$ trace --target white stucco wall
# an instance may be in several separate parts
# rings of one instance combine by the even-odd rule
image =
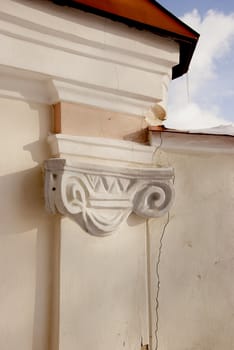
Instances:
[[[183,151],[175,153],[158,151],[156,157],[159,162],[172,165],[175,169],[175,189],[176,193],[175,202],[170,212],[169,223],[166,227],[162,241],[161,258],[158,268],[160,279],[158,318],[158,350],[207,350],[234,349],[234,282],[233,278],[234,270],[234,222],[233,218],[234,202],[234,164],[232,155],[219,154],[218,149],[216,153],[187,153]],[[156,249],[158,255],[160,234],[163,230],[166,218],[150,221],[151,250]],[[155,310],[155,290],[157,286],[156,269],[156,261],[151,259],[153,268],[151,272],[152,298],[152,310]],[[153,332],[156,328],[155,318],[152,323]],[[204,136],[208,142],[210,136]]]
[[[175,203],[170,212],[168,225],[166,216],[146,222],[132,215],[115,235],[103,238],[88,236],[73,220],[46,215],[43,197],[43,178],[41,168],[43,161],[51,157],[46,139],[50,126],[50,108],[46,105],[63,101],[88,104],[120,112],[133,114],[143,119],[155,102],[166,102],[166,87],[171,77],[171,68],[179,62],[178,44],[168,39],[157,37],[157,46],[154,35],[85,13],[62,7],[43,1],[16,1],[8,0],[1,3],[1,38],[0,69],[2,75],[0,83],[0,100],[0,144],[1,148],[0,173],[0,349],[9,350],[101,350],[118,349],[140,350],[141,345],[149,342],[155,350],[155,330],[158,342],[157,350],[232,350],[234,346],[234,283],[232,278],[234,270],[233,210],[234,206],[234,167],[231,154],[225,156],[225,144],[221,154],[202,152],[202,144],[199,153],[176,152],[155,152],[155,164],[175,167]],[[72,156],[91,162],[97,155],[96,149],[109,164],[124,163],[130,154],[119,142],[114,153],[106,142],[104,147],[89,147],[92,142],[80,143]],[[142,152],[135,162],[143,164],[151,162],[152,153]],[[133,143],[132,154],[137,154],[138,145]],[[60,256],[57,254],[61,237]],[[160,277],[157,281],[157,270]]]
[[[230,154],[214,152],[156,151],[155,164],[166,166],[173,166],[175,170],[175,202],[170,212],[168,225],[166,216],[146,222],[132,215],[115,235],[103,238],[93,237],[83,232],[79,225],[65,217],[58,226],[54,227],[54,217],[45,213],[43,195],[43,178],[41,170],[42,162],[51,156],[46,139],[50,126],[50,108],[45,105],[1,98],[0,102],[1,118],[1,168],[0,187],[1,191],[0,226],[0,347],[6,349],[38,350],[51,349],[50,341],[53,336],[59,340],[60,349],[74,349],[78,346],[91,349],[108,349],[114,344],[117,349],[126,348],[139,350],[141,342],[148,343],[148,321],[151,331],[153,349],[155,345],[156,318],[157,266],[160,278],[158,300],[158,350],[207,350],[232,349],[234,345],[234,318],[233,314],[234,304],[233,260],[234,242],[233,238],[234,224],[232,217],[234,206],[234,165]],[[59,237],[53,237],[56,232],[61,234],[61,259],[53,271],[54,251]],[[59,322],[56,326],[59,332],[52,333],[52,313]],[[60,278],[53,290],[53,281],[59,267]],[[163,232],[160,260],[158,265],[160,239]],[[147,272],[149,276],[150,293],[147,292]],[[147,249],[151,264],[147,267]],[[150,297],[150,311],[148,314],[148,297]],[[52,310],[52,298],[56,308]],[[54,297],[59,294],[59,300]]]
[[[53,231],[51,229],[54,220],[45,213],[43,197],[43,180],[41,168],[42,163],[48,156],[48,151],[46,139],[50,125],[50,108],[44,105],[0,98],[0,118],[1,122],[0,135],[1,156],[0,161],[0,191],[1,195],[0,208],[0,334],[0,348],[7,350],[43,350],[48,349],[49,335],[51,276],[51,264]]]
[[[61,225],[61,249],[60,272],[60,311],[59,342],[61,350],[91,349],[95,350],[112,349],[140,349],[142,344],[148,344],[148,304],[147,281],[147,264],[145,230],[145,223],[134,216],[113,235],[106,237],[95,237],[86,233],[73,221],[68,218],[63,219]]]

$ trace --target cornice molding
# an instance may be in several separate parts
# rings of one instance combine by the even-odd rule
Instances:
[[[48,137],[48,142],[50,147],[51,155],[57,158],[65,158],[70,165],[76,166],[81,162],[87,162],[91,164],[98,163],[109,165],[115,164],[122,167],[129,166],[141,166],[152,166],[153,155],[155,151],[155,147],[147,145],[143,145],[135,142],[122,140],[98,137],[77,136],[60,134],[53,134]]]
[[[132,212],[144,218],[156,218],[166,213],[169,209],[172,203],[174,196],[174,189],[171,181],[173,177],[173,169],[155,168],[128,168],[110,167],[99,164],[84,164],[80,163],[75,166],[68,166],[65,159],[50,159],[45,162],[45,194],[46,206],[49,212],[54,214],[58,213],[68,216],[75,221],[87,232],[93,235],[100,236],[105,236],[117,230],[122,223],[126,220]]]
[[[172,68],[179,62],[179,49],[177,43],[169,39],[153,35],[104,18],[73,9],[59,7],[52,3],[43,1],[30,2],[25,0],[19,1],[6,0],[1,4],[0,13],[1,53],[0,62],[0,70],[5,79],[0,84],[0,96],[25,99],[30,101],[50,104],[65,101],[87,104],[116,111],[142,116],[156,103],[160,102],[165,109],[168,83],[171,79]]]

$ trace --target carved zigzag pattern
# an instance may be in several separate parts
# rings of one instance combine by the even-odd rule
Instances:
[[[109,176],[101,177],[103,176],[91,175],[87,175],[87,178],[92,189],[97,193],[104,193],[115,194],[120,193],[127,192],[131,182],[129,179],[123,178],[117,178]]]

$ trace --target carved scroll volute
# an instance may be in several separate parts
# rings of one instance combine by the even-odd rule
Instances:
[[[172,169],[126,169],[120,168],[116,169],[100,166],[90,166],[82,164],[78,167],[72,167],[66,166],[64,159],[50,159],[45,164],[45,196],[48,210],[52,213],[58,212],[62,214],[70,217],[78,223],[84,230],[93,235],[104,236],[116,231],[132,212],[145,218],[156,217],[163,215],[167,211],[168,211],[173,199],[173,189],[170,180],[173,174]]]
[[[174,189],[171,183],[167,182],[153,182],[153,183],[145,184],[142,188],[138,190],[134,198],[133,203],[133,211],[138,215],[147,218],[154,218],[159,217],[163,215],[168,212],[170,208],[173,201],[174,195]]]

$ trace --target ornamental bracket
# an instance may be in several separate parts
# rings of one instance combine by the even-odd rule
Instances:
[[[174,196],[174,189],[172,184],[173,172],[173,168],[124,168],[80,163],[79,165],[73,166],[66,165],[66,160],[54,158],[45,161],[45,197],[47,210],[54,214],[59,213],[68,216],[74,220],[87,232],[93,235],[100,236],[105,236],[117,230],[120,225],[125,221],[132,212],[144,218],[155,218],[163,215],[170,209]]]

